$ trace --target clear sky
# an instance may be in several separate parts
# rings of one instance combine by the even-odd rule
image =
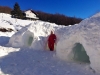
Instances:
[[[100,0],[0,0],[0,5],[3,6],[8,6],[12,8],[13,8],[13,7],[16,1],[17,3],[18,1],[19,6],[20,4],[20,9],[23,10],[31,9],[35,10],[39,10],[44,12],[53,14],[58,13],[63,14],[67,16],[74,17],[74,16],[79,18],[83,18],[83,19],[87,18],[100,11]]]

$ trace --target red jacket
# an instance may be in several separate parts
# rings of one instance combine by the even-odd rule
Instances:
[[[50,34],[49,39],[48,37],[48,42],[52,44],[53,42],[53,45],[56,41],[56,35],[54,34]]]
[[[53,34],[52,30],[51,33],[48,39],[48,46],[51,52],[52,51],[54,50],[54,44],[56,41],[56,36],[57,35]]]

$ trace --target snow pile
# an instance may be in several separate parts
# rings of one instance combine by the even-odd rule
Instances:
[[[13,18],[12,19],[10,14],[0,13],[0,28],[10,28],[14,30],[14,31],[19,30],[23,27],[25,27],[25,26],[30,24],[31,23],[35,21],[24,20]]]
[[[34,21],[36,22],[32,23],[29,25],[23,28],[18,32],[11,37],[9,43],[10,46],[17,47],[27,47],[37,50],[39,50],[44,49],[42,50],[46,49],[48,35],[50,35],[50,32],[53,30],[57,36],[58,38],[56,39],[59,39],[62,35],[62,34],[67,27],[63,26],[59,26],[55,24],[50,23],[41,21]]]
[[[95,71],[100,73],[100,59],[99,61],[100,53],[100,13],[97,13],[97,14],[89,18],[82,21],[79,25],[75,26],[71,26],[71,27],[68,32],[63,33],[63,37],[58,41],[56,50],[57,54],[58,57],[64,60],[73,60],[74,56],[74,54],[73,50],[77,43],[80,43],[84,48],[86,52],[89,57],[90,65]]]

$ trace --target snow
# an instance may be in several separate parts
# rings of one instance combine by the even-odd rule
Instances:
[[[0,26],[4,28],[7,27],[7,28],[11,28],[15,31],[9,32],[0,32],[0,75],[100,75],[100,73],[98,73],[99,67],[99,59],[98,61],[99,53],[99,41],[97,41],[99,36],[96,34],[95,33],[99,32],[99,17],[95,19],[91,17],[91,18],[83,20],[80,24],[77,24],[73,26],[69,25],[68,27],[64,26],[59,26],[53,23],[45,22],[37,20],[38,21],[34,21],[15,19],[10,17],[10,15],[2,13],[0,15]],[[89,63],[80,62],[76,61],[69,61],[70,59],[68,60],[69,55],[72,50],[71,48],[73,47],[75,43],[81,43],[84,47],[86,51],[90,58],[91,64]],[[47,50],[47,42],[48,34],[49,36],[51,30],[53,30],[57,36],[57,40],[58,40],[56,44],[57,44],[55,51],[51,51]],[[95,31],[94,35],[92,33],[90,35],[91,30],[93,32]],[[33,40],[33,42],[29,42],[29,40]],[[92,42],[96,42],[95,44]],[[93,41],[94,36],[95,38]],[[92,34],[93,35],[93,39],[92,36]],[[19,30],[18,32],[16,31]],[[3,14],[3,18],[2,16]],[[97,66],[98,64],[98,68]]]

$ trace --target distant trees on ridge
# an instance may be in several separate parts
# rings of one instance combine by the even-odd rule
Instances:
[[[45,21],[58,24],[59,25],[65,25],[65,26],[69,25],[73,25],[81,22],[83,20],[80,18],[72,17],[66,16],[62,14],[57,13],[55,14],[46,13],[41,11],[37,11],[33,10],[36,14],[37,12],[37,17],[39,17],[39,20]],[[20,8],[19,4],[16,2],[14,5],[13,9],[9,8],[11,7],[4,6],[0,6],[0,12],[2,13],[6,13],[11,14],[13,18],[25,19],[25,15],[26,16]]]

